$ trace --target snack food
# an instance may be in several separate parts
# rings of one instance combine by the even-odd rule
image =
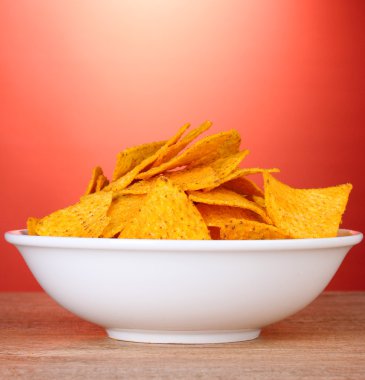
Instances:
[[[280,169],[246,168],[239,167],[250,152],[246,149],[240,150],[241,137],[236,130],[217,133],[192,142],[213,124],[207,121],[184,136],[191,124],[186,124],[170,139],[140,145],[126,149],[119,153],[110,184],[99,165],[94,168],[85,193],[77,203],[39,219],[32,217],[27,219],[28,234],[47,236],[68,236],[102,238],[139,239],[181,239],[196,240],[219,239],[235,240],[240,239],[275,239],[332,237],[336,235],[352,188],[350,184],[320,189],[296,189],[282,183],[271,174]],[[262,174],[264,179],[264,191],[247,175]]]
[[[112,194],[107,192],[99,191],[99,192],[87,195],[82,197],[79,202],[66,208],[57,211],[39,220],[33,227],[37,235],[49,236],[78,237],[99,237],[110,222],[110,218],[107,214],[112,202]]]
[[[284,233],[297,238],[312,238],[331,237],[336,236],[339,225],[347,203],[352,187],[351,183],[332,187],[316,189],[295,189],[281,182],[268,173],[264,173],[265,189],[265,199],[267,212],[276,226],[280,228]]]
[[[135,238],[166,239],[208,240],[210,239],[209,231],[201,215],[192,202],[181,188],[175,185],[165,177],[162,176],[157,179],[156,183],[146,197],[145,201],[141,206],[136,216],[129,221],[121,232],[118,238]]]

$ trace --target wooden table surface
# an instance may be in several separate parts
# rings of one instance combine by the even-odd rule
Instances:
[[[354,379],[358,380],[365,379],[365,292],[324,293],[308,307],[294,316],[264,329],[258,340],[239,343],[206,345],[158,345],[122,342],[107,338],[103,330],[74,316],[60,307],[44,293],[0,293],[0,379],[134,379],[271,379]]]

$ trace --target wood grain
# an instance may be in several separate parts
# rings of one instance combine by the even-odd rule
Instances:
[[[121,342],[107,338],[101,328],[77,318],[60,307],[44,293],[0,293],[0,379],[147,379],[238,379],[242,378],[259,379],[365,379],[365,292],[325,293],[304,310],[292,317],[264,329],[259,339],[240,343],[208,345],[157,345]]]

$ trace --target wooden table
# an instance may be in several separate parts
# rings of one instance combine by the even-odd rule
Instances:
[[[346,293],[325,293],[307,308],[294,316],[264,329],[259,339],[240,343],[208,345],[154,345],[116,341],[106,337],[102,329],[74,316],[60,307],[44,293],[0,293],[0,379],[121,379],[236,379],[240,378],[257,379],[354,379],[358,380],[365,379],[365,292]]]

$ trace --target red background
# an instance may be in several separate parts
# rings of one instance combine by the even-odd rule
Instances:
[[[40,216],[76,201],[86,186],[93,166],[100,164],[110,176],[117,152],[127,146],[166,138],[187,121],[197,124],[208,118],[214,122],[213,132],[237,128],[243,136],[243,146],[252,150],[246,165],[282,168],[280,179],[296,187],[318,187],[350,182],[355,185],[342,226],[365,232],[364,203],[365,75],[365,1],[303,0],[250,0],[159,0],[97,1],[0,0],[0,114],[1,232],[24,227],[27,215]],[[0,290],[36,290],[40,289],[15,249],[0,239]],[[365,254],[363,244],[352,250],[329,287],[333,289],[365,289]]]

